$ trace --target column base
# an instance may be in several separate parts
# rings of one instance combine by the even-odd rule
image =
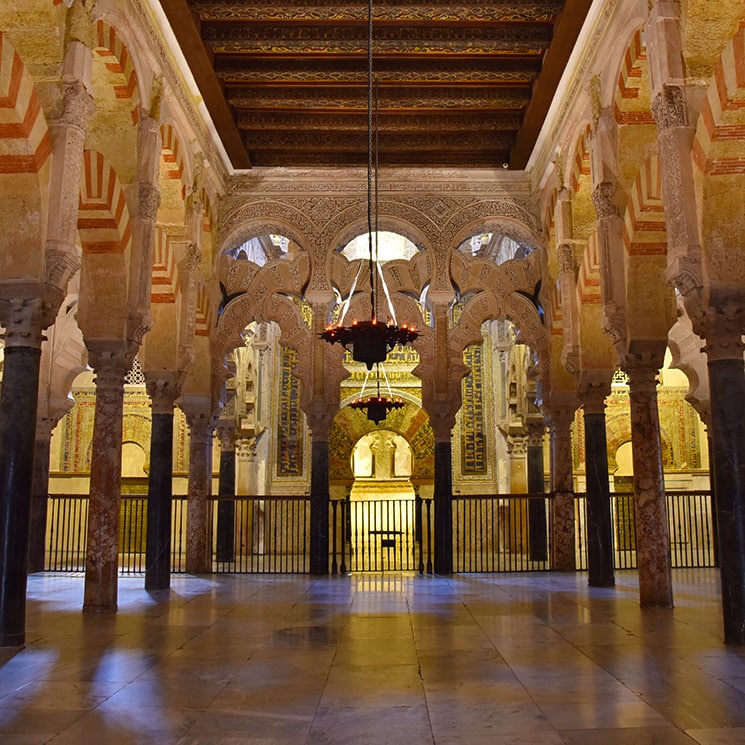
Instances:
[[[0,636],[0,647],[25,647],[25,633],[21,633],[19,634],[7,634]]]

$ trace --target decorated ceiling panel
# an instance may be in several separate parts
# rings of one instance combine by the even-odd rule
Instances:
[[[373,11],[373,73],[378,86],[379,165],[383,166],[524,168],[592,0],[499,0],[470,5],[446,0],[398,4],[385,0],[375,0]],[[367,1],[322,4],[291,0],[275,3],[246,0],[161,0],[234,167],[353,167],[367,164],[368,140]]]

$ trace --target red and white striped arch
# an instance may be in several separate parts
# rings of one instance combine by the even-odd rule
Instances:
[[[631,256],[661,256],[667,254],[666,228],[662,187],[662,182],[658,158],[654,156],[647,159],[639,173],[630,192],[624,219],[624,242],[627,254]]]
[[[139,92],[137,76],[130,53],[118,34],[115,28],[99,20],[96,27],[96,42],[95,53],[104,59],[106,68],[112,76],[113,88],[117,98],[131,102],[131,110],[132,122],[136,123],[138,119]]]
[[[600,275],[598,251],[597,236],[597,232],[595,230],[589,237],[587,243],[579,269],[577,283],[577,291],[581,304],[600,304],[602,301],[600,287]]]
[[[155,234],[151,294],[151,303],[175,303],[177,290],[177,268],[169,237],[165,231],[158,227]]]
[[[618,80],[615,102],[615,117],[617,122],[622,125],[630,125],[637,124],[654,125],[654,120],[650,111],[648,85],[649,81],[646,49],[643,43],[642,30],[638,29],[626,51]]]
[[[729,175],[745,173],[745,25],[741,25],[738,31],[725,48],[715,68],[713,82],[709,87],[699,120],[693,150],[694,163],[702,172],[711,175]]]
[[[0,31],[0,174],[38,173],[51,155],[51,143],[40,99],[20,57],[6,36]]]
[[[165,176],[169,179],[178,180],[183,178],[184,170],[183,155],[178,137],[172,125],[168,123],[163,123],[161,127],[162,150],[161,155],[164,165]]]
[[[590,134],[590,125],[588,124],[577,143],[575,151],[575,156],[572,162],[572,170],[570,178],[571,187],[575,193],[579,191],[583,177],[590,176],[590,155],[588,145]]]
[[[197,291],[195,336],[209,336],[210,303],[207,291],[204,285],[200,284]]]
[[[85,150],[84,157],[78,218],[78,229],[83,251],[93,253],[121,253],[127,248],[131,239],[131,227],[129,213],[125,197],[115,172],[98,151]]]

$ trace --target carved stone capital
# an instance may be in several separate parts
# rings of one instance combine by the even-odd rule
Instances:
[[[627,334],[625,309],[615,303],[605,303],[603,310],[602,329],[610,338],[614,346],[621,344],[625,341]]]
[[[693,255],[686,255],[673,258],[669,263],[666,275],[667,281],[675,287],[685,299],[695,293],[700,292],[703,287],[704,283],[700,254],[700,249],[696,248]]]
[[[515,458],[522,457],[527,455],[528,441],[528,435],[508,435],[506,439],[507,441],[507,450],[510,457]]]
[[[580,366],[580,355],[578,349],[566,347],[562,349],[561,360],[563,367],[571,374],[575,375],[579,372]]]
[[[742,338],[745,331],[745,305],[741,302],[734,300],[717,308],[709,306],[701,323],[702,331],[701,335],[705,340],[705,345],[703,349],[706,353],[709,362],[718,360],[737,359],[742,360],[743,352],[745,348]]]
[[[221,452],[233,452],[235,449],[237,437],[236,423],[234,417],[221,417],[217,422],[216,427],[216,431],[220,441]]]
[[[605,399],[610,394],[612,374],[612,370],[590,370],[581,372],[578,388],[578,395],[582,405],[586,413],[603,413],[605,409]]]
[[[574,252],[573,246],[569,243],[563,243],[558,246],[557,254],[558,258],[559,270],[561,274],[568,273],[574,274],[576,270]]]
[[[57,241],[48,241],[45,252],[46,276],[47,283],[65,293],[69,282],[69,280],[80,270],[81,262],[74,245],[70,246],[64,245]]]
[[[56,127],[72,127],[84,135],[89,121],[95,110],[95,103],[93,97],[85,84],[77,79],[64,79],[63,84],[62,109],[60,116],[49,126]]]
[[[147,392],[151,400],[151,406],[153,414],[172,414],[175,400],[180,394],[180,381],[177,373],[168,371],[160,371],[156,372],[144,371]]]
[[[614,201],[614,197],[616,192],[616,186],[615,182],[609,181],[599,183],[593,190],[592,195],[592,201],[596,211],[597,216],[599,220],[615,217],[618,217],[619,213],[618,207]]]
[[[237,447],[236,456],[239,461],[251,462],[255,459],[257,452],[257,444],[258,438],[254,437],[249,438],[239,438],[236,442]]]
[[[651,112],[660,131],[666,130],[673,127],[688,127],[688,115],[685,91],[683,86],[665,84],[661,92],[651,101]]]
[[[545,426],[542,421],[540,422],[531,422],[527,424],[528,440],[528,447],[542,447],[545,433]]]
[[[110,389],[123,388],[125,376],[131,368],[135,352],[122,340],[92,340],[85,343],[88,350],[88,362],[95,372],[96,385],[98,389]]]
[[[49,311],[41,297],[6,297],[0,299],[0,324],[5,327],[3,337],[6,348],[13,346],[39,348],[43,340],[42,330],[50,324],[46,322]]]
[[[623,369],[628,376],[629,380],[630,395],[645,395],[650,396],[656,394],[659,372],[664,360],[664,350],[661,355],[657,353],[649,352],[638,354],[627,354],[624,360]]]
[[[160,205],[160,190],[157,184],[148,182],[140,182],[138,189],[139,213],[140,218],[144,220],[155,221],[157,217],[157,212]]]

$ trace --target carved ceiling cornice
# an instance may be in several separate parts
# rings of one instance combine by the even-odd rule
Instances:
[[[468,17],[471,21],[496,22],[531,22],[550,23],[562,5],[561,0],[542,0],[507,2],[475,7],[471,5],[454,3],[450,0],[432,0],[426,5],[400,4],[387,0],[376,0],[373,19],[377,22],[456,22]],[[312,20],[328,22],[365,22],[367,9],[363,4],[348,5],[338,4],[312,5],[306,0],[288,0],[280,6],[270,3],[206,2],[202,1],[192,2],[191,7],[202,19],[210,21],[229,20],[249,22],[266,21],[303,21]]]

